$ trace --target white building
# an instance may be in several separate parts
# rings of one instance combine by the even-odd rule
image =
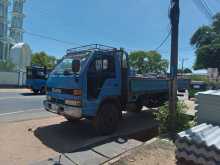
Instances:
[[[9,58],[10,54],[10,48],[15,44],[21,42],[23,42],[23,31],[24,33],[23,26],[23,21],[24,17],[23,10],[23,5],[25,1],[26,0],[0,0],[0,60],[6,60]],[[13,2],[12,9],[11,19],[9,22],[8,17],[10,2]],[[11,23],[10,24],[10,25],[7,24]]]

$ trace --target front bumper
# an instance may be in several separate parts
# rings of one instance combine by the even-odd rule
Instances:
[[[70,106],[61,104],[57,104],[46,100],[42,103],[44,104],[44,108],[48,111],[54,113],[65,116],[69,116],[75,118],[80,118],[82,117],[82,113],[81,108]]]

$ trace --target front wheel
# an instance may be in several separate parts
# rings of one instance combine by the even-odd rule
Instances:
[[[118,106],[113,103],[106,103],[102,105],[96,116],[94,120],[94,124],[96,129],[98,133],[102,135],[106,135],[111,134],[116,131],[117,128],[120,120],[120,117],[122,112],[119,110]]]

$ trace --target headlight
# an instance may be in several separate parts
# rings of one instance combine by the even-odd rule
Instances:
[[[46,97],[48,101],[51,101],[52,97],[50,96],[48,96]]]
[[[73,95],[77,96],[81,96],[82,94],[81,90],[80,89],[77,89],[73,90]]]
[[[73,106],[81,106],[81,101],[79,100],[65,100],[65,104]]]

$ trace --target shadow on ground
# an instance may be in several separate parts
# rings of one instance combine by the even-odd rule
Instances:
[[[157,135],[158,123],[155,121],[151,111],[144,111],[138,114],[127,113],[123,115],[123,118],[121,122],[117,132],[110,136],[98,136],[95,130],[92,125],[92,122],[88,120],[81,120],[75,123],[67,122],[63,122],[58,124],[45,126],[46,127],[41,127],[37,128],[34,132],[35,136],[40,139],[42,143],[51,148],[57,152],[62,153],[68,153],[73,152],[80,148],[99,143],[103,143],[105,141],[118,137],[138,137],[143,140],[148,138],[146,137],[151,137]],[[156,132],[155,130],[156,127]],[[153,134],[152,132],[153,129]]]
[[[20,95],[25,96],[42,96],[46,94],[38,93],[36,94],[32,92],[28,93],[20,93]]]

